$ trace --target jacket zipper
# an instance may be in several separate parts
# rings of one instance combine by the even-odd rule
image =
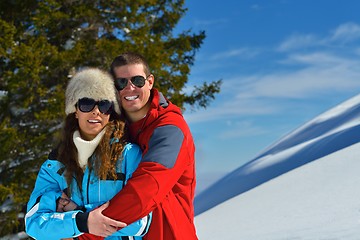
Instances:
[[[90,201],[89,200],[89,195],[90,181],[91,171],[93,170],[90,169],[88,174],[87,185],[87,191],[86,189],[87,193],[86,196],[87,194],[87,203],[88,205]]]

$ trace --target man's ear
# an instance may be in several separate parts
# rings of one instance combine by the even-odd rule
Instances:
[[[149,83],[149,89],[152,89],[154,84],[154,81],[155,79],[153,74],[150,74],[147,80]]]

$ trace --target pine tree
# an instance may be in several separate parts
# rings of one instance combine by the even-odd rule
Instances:
[[[39,167],[55,144],[57,135],[64,117],[64,91],[70,76],[79,68],[94,66],[107,70],[113,58],[120,53],[127,51],[139,52],[146,57],[156,78],[155,86],[173,102],[185,110],[185,106],[205,108],[220,90],[221,80],[208,83],[199,81],[200,85],[195,85],[193,93],[185,93],[181,91],[187,86],[190,69],[195,60],[195,54],[203,42],[206,34],[202,31],[195,33],[188,29],[174,37],[173,29],[186,12],[183,0],[69,0],[11,0],[0,1],[0,131],[0,237],[24,229],[22,218],[28,199],[33,187]]]

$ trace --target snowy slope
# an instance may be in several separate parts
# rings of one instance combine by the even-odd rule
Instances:
[[[239,239],[320,239],[311,238],[312,234],[320,233],[319,237],[329,236],[333,239],[360,239],[360,190],[360,158],[360,146],[356,143],[360,142],[360,94],[321,115],[286,136],[261,153],[251,161],[235,170],[196,196],[195,201],[196,224],[200,239],[232,239],[230,235]],[[211,228],[211,235],[206,235]],[[359,238],[353,238],[357,233]],[[348,238],[344,237],[349,234]]]
[[[239,195],[197,216],[195,220],[199,239],[209,240],[214,239],[270,240],[295,239],[300,240],[329,239],[333,240],[338,239],[351,240],[360,239],[360,143],[359,143],[312,162],[265,183],[245,193]]]

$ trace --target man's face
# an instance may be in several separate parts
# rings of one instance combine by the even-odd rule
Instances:
[[[130,121],[135,122],[141,119],[146,115],[150,105],[149,101],[150,95],[150,91],[153,86],[154,79],[153,75],[146,76],[144,69],[142,64],[133,64],[114,68],[115,78],[127,78],[128,80],[126,87],[122,90],[118,91],[120,98],[120,103],[122,107],[126,112],[127,116]],[[135,76],[142,76],[146,79],[144,87],[138,87],[133,84],[130,79]]]

